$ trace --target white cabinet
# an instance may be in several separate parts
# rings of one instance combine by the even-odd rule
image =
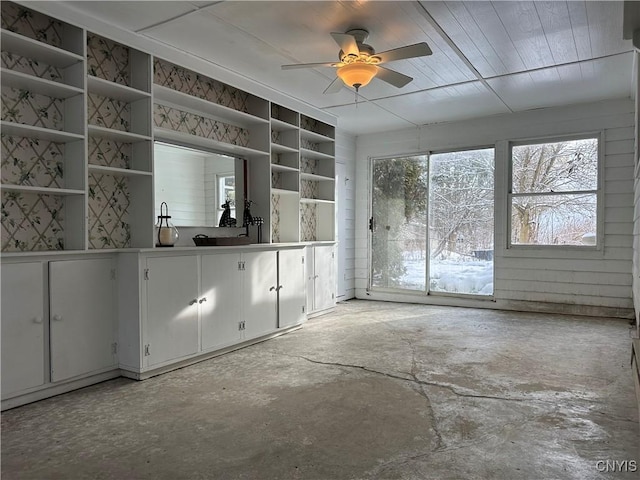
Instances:
[[[45,383],[45,355],[44,270],[45,264],[38,262],[33,263],[11,264],[4,264],[1,269],[2,283],[1,299],[2,305],[1,340],[1,385],[3,398],[26,389],[39,386]]]
[[[144,344],[143,350],[147,365],[155,365],[197,353],[199,349],[198,322],[199,289],[198,278],[198,256],[156,257],[147,258],[146,305]]]
[[[334,245],[314,245],[307,247],[306,277],[307,279],[307,308],[310,315],[320,313],[335,306],[335,290],[336,286],[335,277],[335,270]]]
[[[208,350],[225,347],[239,342],[241,338],[242,304],[239,298],[239,293],[242,287],[242,276],[239,268],[240,254],[215,254],[201,256],[201,288],[202,298],[206,299],[200,304],[201,322],[201,344],[202,350]]]
[[[243,281],[242,298],[244,326],[244,339],[255,338],[273,331],[277,329],[277,251],[272,251],[243,253]]]
[[[304,261],[304,254],[302,249],[295,249],[293,250],[282,250],[278,252],[278,328],[284,328],[302,323],[306,317],[305,312],[306,293],[305,288]]]
[[[87,374],[108,370],[117,366],[116,347],[116,334],[117,330],[115,300],[115,272],[112,258],[98,259],[61,261],[49,262],[50,313],[51,381],[56,382]]]

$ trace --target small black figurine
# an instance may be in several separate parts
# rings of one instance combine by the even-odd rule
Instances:
[[[231,217],[231,201],[232,200],[228,199],[222,206],[224,210],[220,219],[219,223],[219,227],[235,227],[237,223],[236,219]]]

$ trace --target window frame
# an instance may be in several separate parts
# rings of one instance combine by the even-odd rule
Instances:
[[[595,252],[604,250],[604,155],[604,131],[594,131],[554,136],[546,136],[508,141],[506,210],[507,214],[506,223],[506,250],[518,250],[522,251],[531,250],[557,250],[567,251],[572,250],[586,252],[591,251]],[[525,196],[569,195],[578,193],[590,193],[596,195],[596,245],[538,244],[521,244],[512,242],[512,206],[514,197]],[[597,157],[597,181],[595,190],[587,190],[552,192],[513,192],[513,146],[534,145],[567,141],[582,140],[584,139],[594,139],[598,140]]]

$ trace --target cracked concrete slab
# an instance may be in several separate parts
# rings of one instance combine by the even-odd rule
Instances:
[[[2,479],[398,479],[636,479],[638,471],[604,472],[598,469],[596,461],[639,461],[638,418],[629,363],[630,345],[627,322],[621,320],[358,301],[338,305],[336,313],[316,318],[294,333],[141,382],[118,379],[2,413]]]

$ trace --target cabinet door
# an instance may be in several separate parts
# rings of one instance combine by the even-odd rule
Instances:
[[[25,263],[23,264],[6,264],[1,266],[1,279],[2,283],[1,296],[2,311],[1,332],[1,385],[3,398],[20,391],[41,385],[45,382],[45,371],[44,354],[45,350],[44,329],[44,280],[42,263]]]
[[[205,350],[234,344],[239,342],[241,335],[239,325],[242,320],[242,305],[241,284],[242,278],[239,268],[240,254],[235,254],[202,255],[201,266],[201,301],[200,305],[202,349]]]
[[[249,339],[257,337],[273,331],[277,329],[277,252],[273,251],[255,252],[242,254],[245,267],[243,274],[243,306],[245,325],[245,338]]]
[[[58,381],[116,366],[117,360],[114,350],[116,339],[116,322],[114,267],[113,259],[92,259],[90,260],[58,261],[49,263],[51,372],[52,381]]]
[[[198,257],[195,255],[185,256],[147,258],[148,278],[146,285],[146,314],[144,320],[144,329],[145,333],[143,341],[147,365],[154,365],[199,352],[198,321],[198,295],[199,291],[198,278]]]
[[[314,252],[314,248],[311,246],[304,247],[305,257],[305,265],[304,272],[306,284],[306,309],[307,313],[312,313],[315,309],[314,305],[315,289]]]
[[[334,264],[335,260],[333,254],[334,246],[314,246],[314,267],[315,275],[314,310],[318,311],[333,307],[335,304],[335,269]]]
[[[306,293],[305,274],[303,260],[303,249],[295,249],[293,250],[282,250],[278,254],[278,327],[281,328],[298,324],[303,322],[305,318],[304,308],[306,299]]]

